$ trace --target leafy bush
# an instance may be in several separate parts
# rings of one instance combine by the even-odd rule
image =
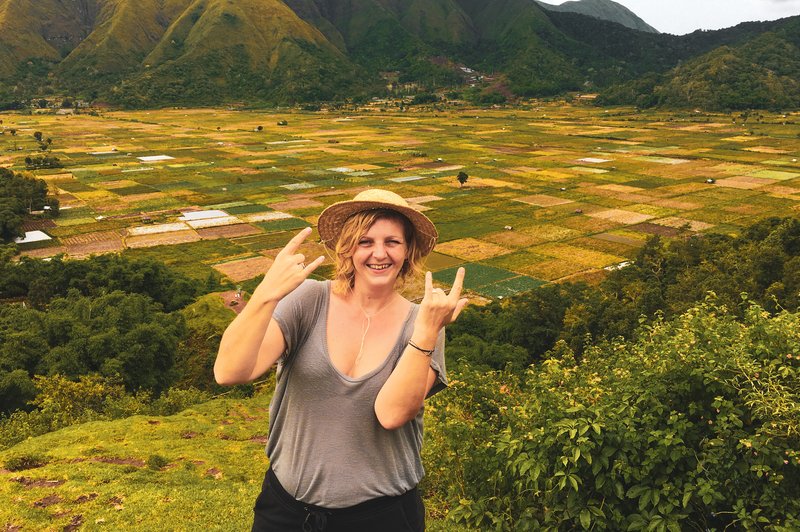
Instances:
[[[761,307],[748,303],[740,321],[724,307],[706,301],[672,321],[660,320],[644,328],[636,342],[615,341],[589,348],[579,362],[563,341],[519,382],[500,372],[483,377],[468,369],[456,376],[450,391],[433,398],[428,414],[437,421],[429,424],[426,455],[430,476],[428,487],[449,489],[444,506],[451,508],[447,518],[459,526],[488,530],[534,529],[665,530],[742,528],[749,529],[788,530],[800,528],[800,499],[796,497],[800,478],[800,315],[784,312],[773,317]]]
[[[0,449],[9,447],[28,437],[37,436],[71,425],[88,421],[117,419],[135,415],[172,415],[189,407],[209,400],[211,396],[208,392],[192,389],[170,389],[154,400],[150,391],[140,391],[134,394],[126,393],[123,384],[117,379],[91,375],[85,375],[74,381],[59,375],[45,377],[40,376],[35,378],[39,393],[33,402],[37,408],[29,412],[18,410],[5,417],[0,418]]]
[[[413,98],[410,105],[421,105],[439,102],[440,98],[436,94],[432,93],[417,93]]]
[[[19,471],[41,467],[49,462],[46,456],[38,454],[26,454],[22,455],[13,456],[6,461],[4,465],[5,468],[10,471]]]
[[[148,468],[152,470],[160,470],[169,464],[169,460],[162,456],[157,454],[153,454],[148,457],[146,463]]]

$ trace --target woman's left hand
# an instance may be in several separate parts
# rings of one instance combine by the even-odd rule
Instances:
[[[465,270],[462,266],[457,272],[449,294],[445,293],[443,289],[433,287],[432,275],[430,271],[426,272],[425,279],[425,292],[415,324],[415,333],[424,331],[435,338],[443,327],[455,321],[462,310],[467,303],[469,299],[460,297],[464,282]]]

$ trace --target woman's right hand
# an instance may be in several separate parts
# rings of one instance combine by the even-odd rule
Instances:
[[[277,302],[298,287],[325,259],[324,255],[319,257],[309,264],[304,264],[305,256],[297,251],[312,231],[311,227],[307,227],[294,236],[277,255],[265,276],[254,292],[253,298],[266,302],[270,301]]]

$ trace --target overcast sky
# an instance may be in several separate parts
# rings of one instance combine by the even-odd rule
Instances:
[[[745,21],[771,20],[800,14],[800,0],[614,0],[625,6],[650,25],[662,32],[680,35],[699,29],[717,29],[730,27]],[[566,0],[542,0],[551,4],[562,4]]]

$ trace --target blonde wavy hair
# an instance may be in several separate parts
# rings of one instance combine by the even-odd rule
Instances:
[[[404,238],[407,249],[406,259],[397,278],[403,285],[408,278],[421,274],[421,263],[424,256],[419,241],[419,235],[409,220],[398,212],[388,209],[373,209],[356,213],[349,217],[344,223],[335,248],[335,254],[333,258],[335,267],[334,273],[333,290],[338,294],[343,294],[354,288],[355,278],[355,269],[352,259],[360,238],[379,220],[385,219],[400,222],[404,229]]]

